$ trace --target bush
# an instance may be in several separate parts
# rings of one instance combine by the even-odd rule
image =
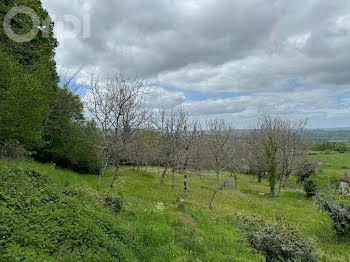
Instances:
[[[274,223],[268,224],[262,220],[255,217],[240,217],[240,224],[242,229],[245,233],[246,238],[254,253],[259,253],[265,256],[266,261],[317,261],[318,259],[314,252],[315,250],[311,241],[303,237],[297,228],[291,226],[284,221],[278,214]]]
[[[111,208],[115,213],[120,213],[122,211],[123,207],[123,203],[122,199],[113,197],[106,197],[104,203],[105,201],[105,205],[103,206]]]
[[[306,196],[312,198],[310,197],[314,197],[317,193],[317,186],[315,182],[311,179],[309,179],[304,182],[304,190],[306,194]]]
[[[18,160],[23,159],[30,156],[30,152],[25,149],[24,146],[17,141],[15,140],[7,140],[2,144],[0,144],[0,158],[8,158],[14,160]]]
[[[331,217],[332,221],[332,227],[336,230],[337,234],[341,236],[350,237],[350,203],[349,199],[345,199],[345,201],[342,201],[342,198],[346,196],[328,195],[323,194],[318,196],[317,201],[320,208],[324,211]]]
[[[312,156],[316,156],[318,154],[315,152],[310,152],[308,153],[307,154],[307,155]]]
[[[307,159],[303,159],[299,164],[297,168],[297,173],[296,171],[297,178],[297,182],[300,183],[304,182],[305,180],[309,178],[313,175],[315,174],[316,167],[316,163],[313,161]]]

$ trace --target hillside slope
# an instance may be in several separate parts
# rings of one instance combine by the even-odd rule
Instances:
[[[147,188],[146,183],[154,176],[148,173],[138,173],[145,182],[146,188],[139,190],[139,196],[116,191],[110,190],[105,191],[97,188],[94,176],[85,176],[62,170],[56,170],[54,166],[38,164],[34,162],[24,162],[15,169],[1,168],[0,177],[0,253],[1,261],[210,261],[262,261],[259,256],[253,256],[245,245],[236,241],[239,237],[239,232],[234,228],[219,228],[207,215],[193,214],[185,208],[174,206],[167,201],[157,203],[151,202],[152,195],[144,192],[152,193],[152,188]],[[106,205],[106,198],[118,197],[121,193],[126,204],[124,212],[119,213]],[[128,170],[124,170],[123,174],[133,176]],[[122,181],[118,187],[123,188]]]
[[[267,219],[273,218],[276,212],[286,215],[289,223],[299,226],[306,236],[314,239],[321,261],[350,261],[350,244],[347,240],[338,239],[331,225],[330,217],[315,208],[312,200],[306,198],[301,188],[292,181],[279,198],[269,198],[257,196],[259,192],[268,192],[267,181],[257,185],[255,177],[241,175],[238,179],[238,189],[225,190],[217,194],[213,209],[207,208],[215,185],[215,174],[208,173],[201,179],[196,175],[190,176],[188,181],[189,193],[184,204],[173,204],[173,200],[183,196],[183,175],[177,175],[175,192],[171,191],[171,177],[166,177],[165,184],[160,184],[160,176],[155,168],[137,172],[130,167],[123,168],[115,189],[109,187],[113,174],[113,170],[108,171],[102,185],[98,185],[96,176],[79,174],[59,169],[52,165],[39,164],[33,161],[16,163],[17,172],[1,170],[0,185],[0,235],[5,237],[0,237],[0,255],[10,261],[163,261],[264,261],[263,257],[252,254],[236,225],[235,212],[248,215],[254,214]],[[122,212],[118,213],[112,208],[105,206],[107,197],[117,198],[121,197],[124,203]],[[232,179],[225,173],[221,180]]]

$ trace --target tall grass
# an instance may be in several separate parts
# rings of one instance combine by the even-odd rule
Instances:
[[[191,175],[188,180],[188,195],[185,199],[185,204],[173,204],[174,199],[183,198],[183,178],[181,174],[176,174],[176,186],[174,191],[171,190],[171,176],[167,176],[164,184],[160,184],[160,176],[155,168],[149,168],[145,171],[136,171],[129,167],[123,167],[115,188],[109,187],[113,177],[113,167],[108,170],[101,185],[98,185],[96,176],[78,174],[49,165],[40,164],[32,161],[18,163],[19,166],[34,168],[55,182],[67,186],[88,187],[102,193],[122,196],[125,205],[124,210],[120,216],[121,220],[134,236],[137,247],[134,250],[139,261],[264,261],[261,256],[251,254],[249,247],[242,240],[241,234],[236,224],[235,214],[239,213],[249,215],[254,214],[268,219],[274,217],[276,212],[286,215],[288,222],[299,226],[306,236],[314,239],[321,261],[350,261],[350,241],[338,238],[332,228],[330,218],[315,207],[313,201],[306,198],[301,186],[296,184],[293,180],[284,188],[280,197],[272,198],[262,197],[257,194],[262,192],[269,193],[267,180],[258,185],[256,177],[241,174],[238,179],[238,189],[229,189],[219,192],[216,197],[212,209],[207,208],[216,183],[215,176],[212,172],[207,172],[202,179],[196,175]],[[338,174],[342,172],[341,168],[344,164],[340,161],[346,161],[350,164],[350,154],[340,154],[329,158],[317,155],[322,162],[326,160],[331,164],[322,170],[325,176],[331,174],[333,170]],[[227,174],[222,174],[222,181],[233,179]],[[161,202],[164,206],[164,210],[158,210],[157,205]]]

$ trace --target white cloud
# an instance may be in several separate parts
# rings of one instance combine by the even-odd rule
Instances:
[[[86,39],[82,33],[73,39],[63,39],[67,32],[57,31],[57,37],[63,46],[57,49],[57,64],[74,68],[85,62],[88,73],[94,71],[100,74],[122,71],[138,75],[162,86],[171,86],[184,91],[172,92],[159,88],[154,103],[163,102],[170,106],[182,105],[194,114],[201,115],[220,115],[226,117],[232,117],[234,121],[245,123],[255,118],[263,111],[290,115],[294,117],[313,117],[313,126],[343,125],[350,116],[350,112],[346,108],[349,104],[339,99],[341,95],[350,91],[350,56],[348,51],[350,47],[350,4],[349,0],[330,1],[298,0],[294,1],[274,0],[221,1],[205,0],[201,1],[143,0],[118,1],[114,0],[66,0],[56,1],[44,0],[44,5],[55,18],[55,22],[63,22],[63,15],[75,15],[82,21],[85,15],[91,16],[91,37]],[[186,91],[214,94],[211,98],[193,102],[185,98]],[[216,98],[214,95],[232,92],[251,93],[242,97]],[[290,80],[297,80],[300,86],[296,88],[290,85]]]

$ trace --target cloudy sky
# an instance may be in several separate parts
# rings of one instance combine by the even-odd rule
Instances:
[[[290,1],[280,0],[107,0],[42,0],[56,23],[56,35],[61,44],[57,51],[56,59],[59,67],[75,68],[84,63],[86,67],[86,72],[96,72],[100,75],[121,71],[147,79],[158,94],[154,99],[154,104],[161,103],[169,107],[178,106],[183,107],[198,118],[211,117],[222,117],[232,122],[235,127],[242,128],[247,127],[263,113],[270,113],[283,115],[296,119],[309,117],[311,128],[350,127],[350,0],[296,0]],[[72,24],[78,21],[81,25],[81,30]]]

